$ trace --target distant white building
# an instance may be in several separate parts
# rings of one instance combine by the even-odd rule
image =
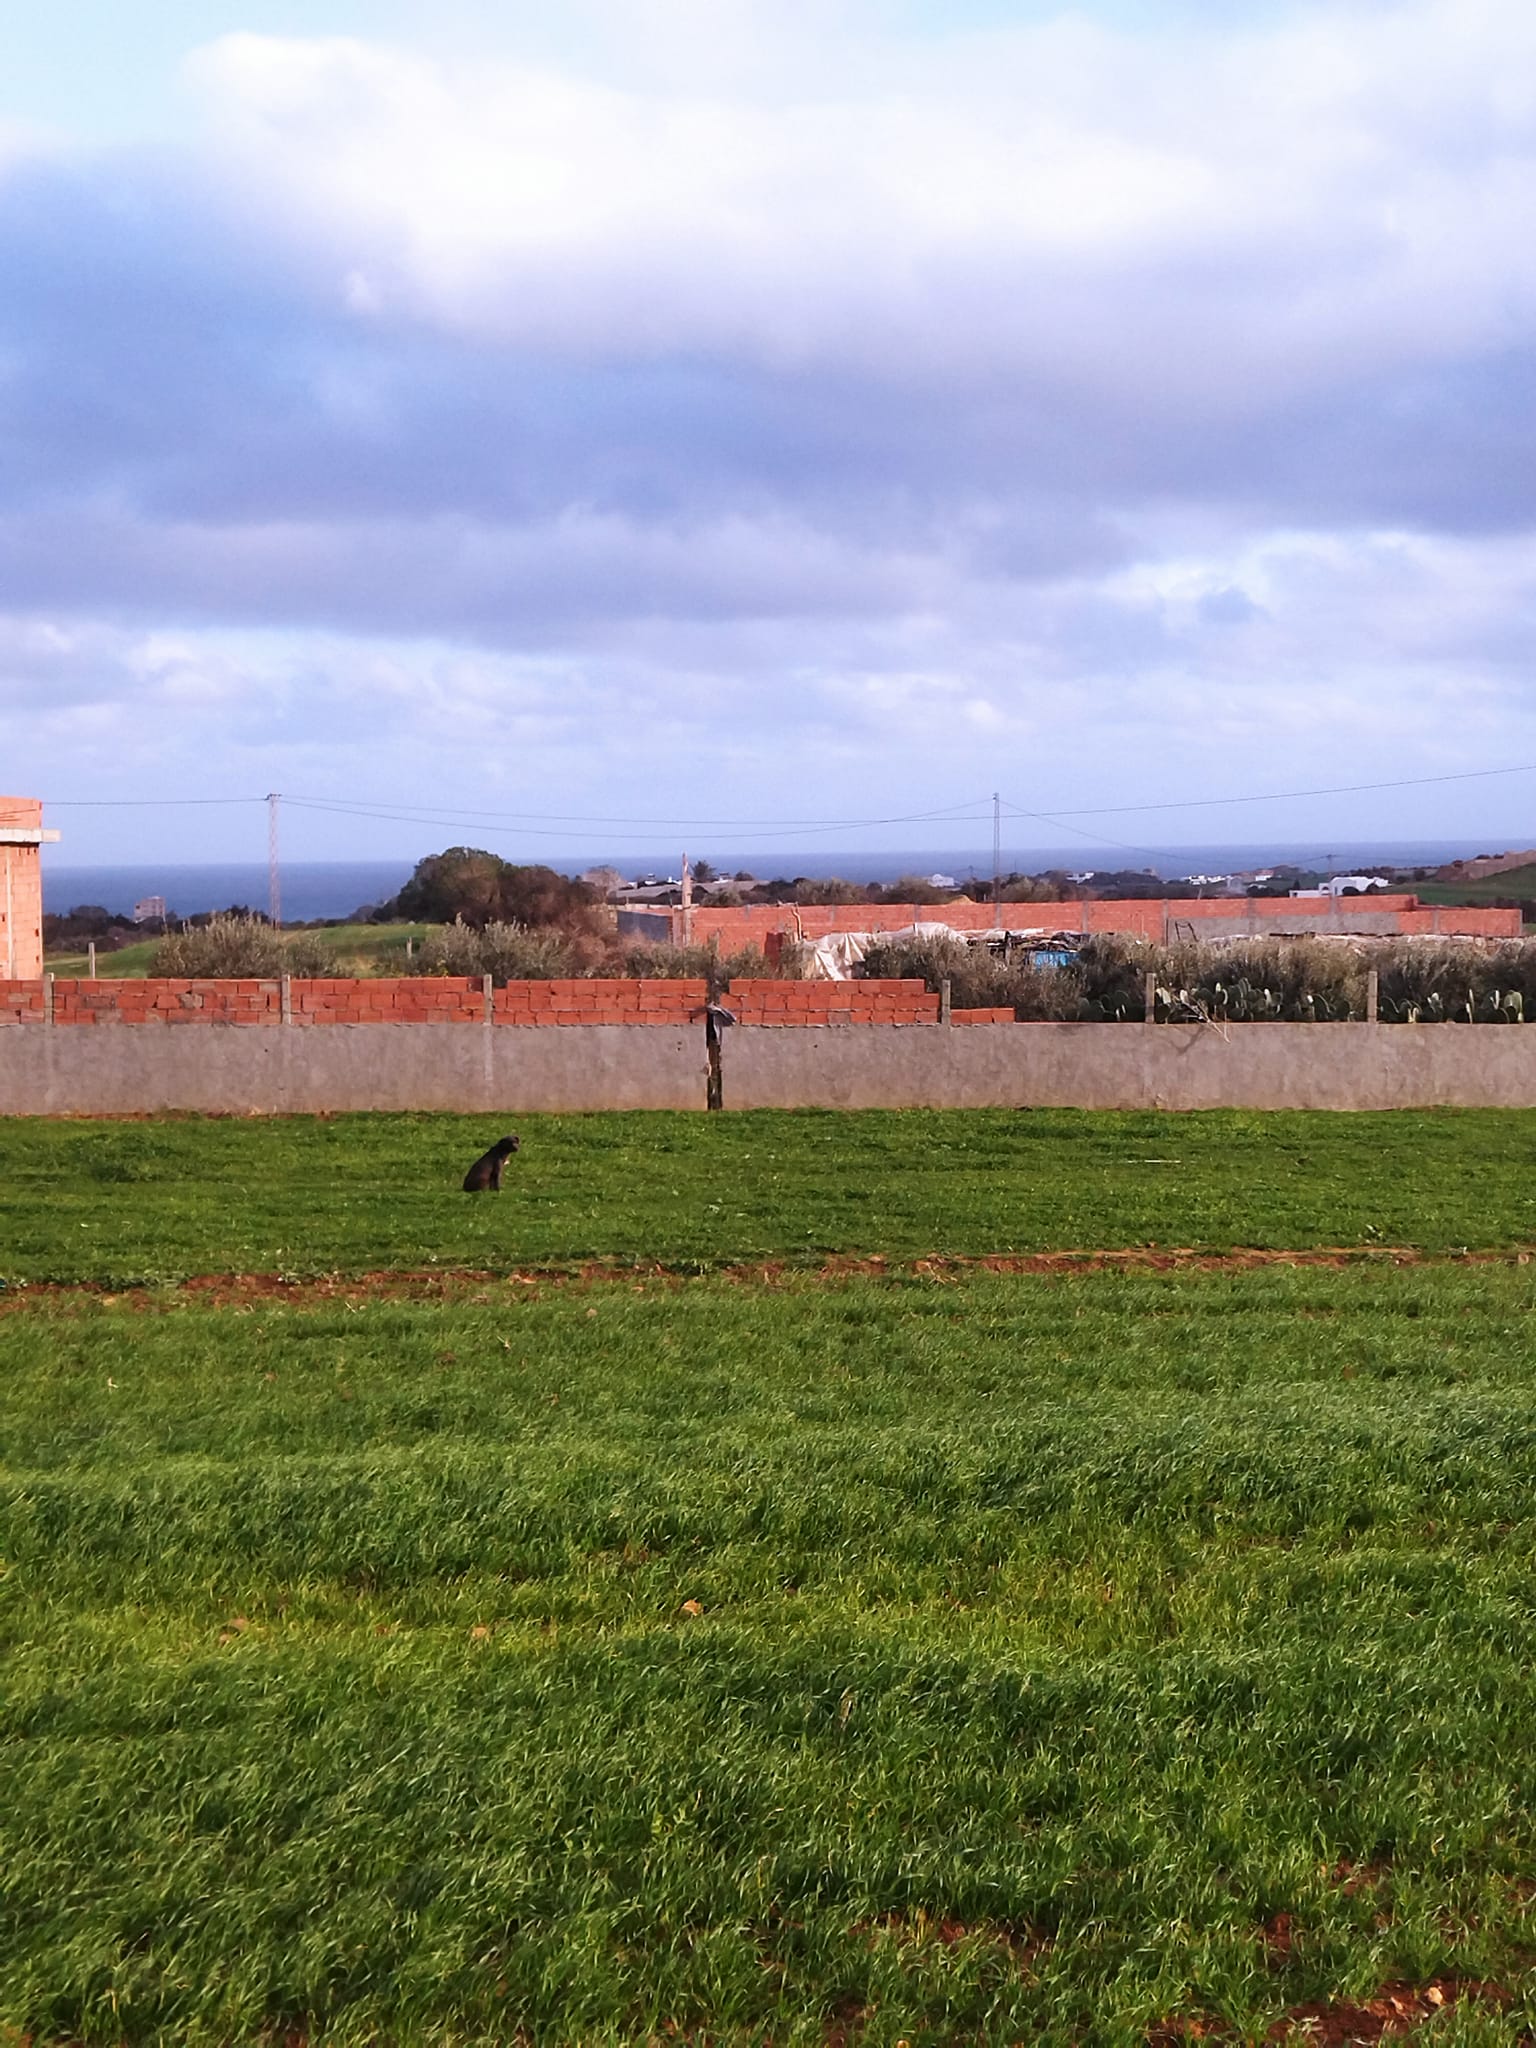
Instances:
[[[1296,898],[1338,897],[1346,893],[1365,894],[1375,891],[1389,891],[1391,887],[1390,879],[1378,876],[1347,875],[1331,877],[1323,886],[1290,890],[1289,895]]]
[[[155,920],[163,922],[166,917],[166,900],[163,895],[151,895],[136,901],[133,911],[133,923],[140,924]]]

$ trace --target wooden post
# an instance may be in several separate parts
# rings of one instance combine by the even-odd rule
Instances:
[[[43,1020],[45,1025],[51,1026],[54,1021],[54,990],[55,976],[50,972],[46,972],[43,977]]]
[[[493,976],[487,973],[482,976],[483,1021],[490,1025],[494,1020]]]
[[[96,942],[88,940],[88,977],[93,980],[97,978]]]
[[[1156,1023],[1156,1000],[1157,978],[1155,970],[1148,970],[1144,979],[1145,1021],[1148,1025]]]
[[[950,977],[944,977],[941,981],[939,996],[940,1003],[939,1022],[944,1025],[950,1024],[952,1011],[951,1006],[952,983]]]
[[[292,1024],[291,977],[285,973],[280,977],[280,1007],[281,1023],[286,1026]]]
[[[1373,967],[1368,970],[1366,981],[1365,1010],[1365,1021],[1370,1024],[1378,1023],[1379,983],[1378,970]]]

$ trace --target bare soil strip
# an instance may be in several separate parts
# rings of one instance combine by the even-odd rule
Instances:
[[[1220,1252],[1187,1247],[1060,1250],[1025,1254],[937,1255],[891,1258],[882,1255],[834,1256],[814,1266],[771,1260],[722,1265],[587,1262],[578,1266],[525,1267],[505,1270],[464,1268],[391,1269],[306,1276],[269,1272],[197,1275],[182,1280],[117,1286],[96,1282],[20,1282],[0,1287],[0,1315],[81,1300],[151,1312],[196,1302],[217,1306],[276,1299],[302,1306],[336,1301],[484,1299],[621,1284],[679,1286],[705,1279],[766,1289],[838,1284],[857,1279],[911,1279],[953,1284],[975,1273],[1069,1277],[1092,1273],[1235,1272],[1269,1268],[1432,1267],[1450,1265],[1528,1265],[1536,1248],[1519,1247],[1431,1252],[1405,1246],[1294,1248],[1238,1248]]]

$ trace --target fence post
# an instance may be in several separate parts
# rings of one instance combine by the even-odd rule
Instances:
[[[952,1004],[952,985],[950,977],[944,977],[941,981],[939,996],[940,1007],[939,1012],[939,1022],[944,1025],[950,1024]]]
[[[88,941],[88,977],[93,980],[97,978],[96,943],[92,941]]]
[[[54,986],[55,978],[52,972],[43,975],[43,1021],[46,1026],[51,1026],[54,1022]]]
[[[1378,970],[1373,967],[1368,970],[1366,981],[1365,1006],[1365,1021],[1370,1024],[1378,1023],[1379,981]]]
[[[1152,1026],[1156,1021],[1156,999],[1157,979],[1156,970],[1148,970],[1144,978],[1145,1023]]]
[[[281,1022],[284,1026],[291,1025],[292,1019],[291,977],[285,973],[280,976],[280,1010]]]
[[[483,1012],[483,1022],[490,1025],[494,1019],[493,976],[488,973],[481,976]]]

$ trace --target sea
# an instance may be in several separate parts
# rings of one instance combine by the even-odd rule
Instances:
[[[1071,873],[1134,867],[1170,880],[1198,874],[1215,875],[1281,863],[1334,873],[1370,872],[1379,867],[1435,866],[1498,848],[1467,840],[1341,841],[1329,848],[1280,842],[1176,846],[1136,854],[1068,848],[1003,848],[1002,873],[1061,869]],[[96,905],[127,917],[144,897],[164,896],[169,915],[182,917],[239,906],[267,910],[269,876],[265,863],[67,865],[44,858],[44,910],[59,913],[81,905]],[[888,883],[907,875],[952,877],[958,883],[992,874],[991,848],[966,850],[792,851],[771,855],[710,850],[708,857],[719,874],[750,873],[762,879],[841,877],[860,884]],[[411,875],[414,859],[285,863],[280,870],[282,919],[286,924],[348,919],[393,897]],[[595,866],[612,866],[629,878],[666,880],[679,870],[647,857],[597,852],[559,862],[560,871],[576,875]]]

